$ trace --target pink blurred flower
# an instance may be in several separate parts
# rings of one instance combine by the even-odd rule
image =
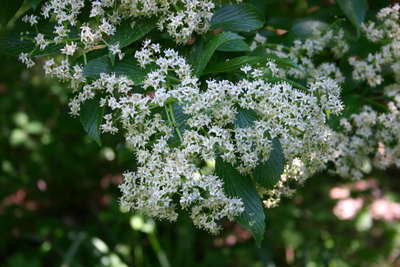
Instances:
[[[343,199],[339,200],[335,207],[333,209],[333,213],[341,220],[349,220],[354,219],[358,211],[362,207],[364,203],[363,199],[359,198],[354,199],[350,198],[346,198],[348,199]]]

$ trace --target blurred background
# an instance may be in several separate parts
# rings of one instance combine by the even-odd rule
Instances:
[[[69,117],[67,103],[72,94],[66,86],[45,76],[39,64],[29,70],[16,59],[0,55],[0,267],[71,266],[244,266],[254,267],[269,266],[339,266],[400,266],[400,170],[392,169],[385,172],[377,172],[366,169],[366,179],[353,182],[322,173],[309,179],[303,188],[299,188],[293,199],[284,199],[278,208],[266,210],[266,235],[261,247],[257,248],[251,234],[236,224],[226,221],[222,222],[224,229],[217,237],[195,228],[186,214],[181,215],[176,223],[151,220],[138,213],[128,212],[118,205],[119,192],[118,186],[123,180],[122,172],[134,168],[134,158],[120,144],[124,142],[122,137],[102,135],[103,147],[99,146],[85,134],[78,118]]]

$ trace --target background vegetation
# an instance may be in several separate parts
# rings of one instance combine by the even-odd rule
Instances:
[[[113,150],[122,140],[104,135],[101,148],[86,135],[78,119],[71,118],[68,114],[67,102],[71,94],[63,84],[45,77],[39,65],[28,70],[16,59],[1,55],[0,63],[0,266],[14,267],[27,266],[255,266],[400,266],[400,194],[399,169],[392,169],[383,173],[366,170],[366,180],[355,182],[348,181],[322,173],[309,179],[304,188],[299,188],[295,198],[284,200],[277,208],[265,211],[267,230],[261,248],[257,248],[251,235],[236,224],[224,222],[224,230],[220,236],[211,236],[193,226],[190,219],[181,215],[177,223],[155,222],[139,214],[127,212],[119,207],[118,200],[120,193],[117,187],[122,180],[122,172],[132,167],[122,147],[118,150]],[[265,11],[266,18],[281,17],[290,20],[306,14],[314,2],[324,6],[328,1],[252,1]],[[385,4],[389,1],[375,1]]]

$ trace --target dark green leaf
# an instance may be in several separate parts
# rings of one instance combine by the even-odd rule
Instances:
[[[105,48],[96,49],[88,52],[86,54],[86,58],[87,62],[90,62],[99,58],[106,55],[109,55],[109,50],[106,46]],[[76,61],[76,63],[83,65],[85,65],[84,58],[84,57],[82,54]]]
[[[256,113],[254,110],[250,110],[241,108],[238,108],[234,123],[235,126],[241,128],[251,127],[254,126],[254,121],[259,120],[260,118]]]
[[[123,21],[116,32],[111,39],[109,43],[111,45],[115,45],[113,44],[119,43],[120,47],[125,47],[138,40],[155,28],[157,23],[158,19],[157,17],[153,17],[149,18],[145,18],[138,20],[133,28],[131,26],[132,20],[127,20]]]
[[[347,17],[357,30],[357,35],[359,36],[360,29],[359,25],[364,21],[366,10],[366,6],[367,0],[338,0],[337,2]]]
[[[359,113],[363,105],[365,104],[364,99],[361,95],[353,94],[349,95],[342,96],[342,100],[344,105],[344,107],[340,115],[338,116],[330,116],[328,123],[331,128],[335,130],[338,130],[340,124],[340,120],[341,118],[345,118],[349,119],[351,115]]]
[[[11,31],[0,39],[0,53],[4,53],[13,56],[19,56],[20,52],[29,53],[35,50],[32,54],[32,56],[46,55],[60,52],[60,49],[64,47],[64,44],[49,44],[44,50],[40,50],[38,46],[35,51],[36,44],[32,41],[37,35],[35,28],[24,22],[20,21],[14,24],[14,26]],[[38,25],[38,31],[43,34],[46,40],[52,40],[57,36],[53,33],[55,24],[50,22],[39,21]],[[70,26],[70,38],[75,38],[77,35],[78,37],[76,28]],[[32,40],[23,39],[21,42],[21,33],[24,33],[24,37],[28,37]]]
[[[268,81],[272,83],[283,82],[287,83],[291,85],[295,88],[299,89],[305,92],[308,92],[309,90],[308,88],[302,85],[301,84],[291,80],[282,78],[275,77],[272,77],[268,78]]]
[[[237,57],[232,59],[228,61],[224,61],[216,64],[214,64],[205,70],[203,74],[218,73],[223,73],[235,71],[239,70],[242,67],[248,64],[249,65],[254,66],[258,64],[265,64],[268,60],[264,59],[258,57],[254,57],[245,56],[241,57]]]
[[[195,67],[198,63],[203,55],[203,49],[204,51],[203,45],[203,41],[201,38],[197,38],[199,39],[192,45],[188,58],[188,63],[195,68]]]
[[[278,67],[291,67],[300,70],[300,68],[295,62],[290,59],[286,58],[280,58],[271,54],[269,54],[262,58],[254,56],[245,56],[234,58],[228,61],[221,62],[213,65],[209,67],[204,71],[203,75],[213,73],[223,73],[237,71],[242,67],[246,65],[249,65],[255,68],[259,67],[263,67],[270,59],[274,60]]]
[[[276,29],[290,30],[290,29],[292,26],[293,21],[287,18],[281,17],[273,17],[268,20],[268,26],[271,26],[275,28]]]
[[[271,151],[270,158],[265,162],[259,162],[255,169],[253,173],[255,180],[262,186],[267,189],[273,189],[276,184],[280,179],[280,177],[284,170],[284,157],[282,149],[280,142],[278,138],[274,138],[272,141],[272,146],[273,150]]]
[[[191,115],[185,114],[183,111],[183,105],[179,105],[179,103],[178,102],[174,102],[170,105],[172,106],[172,111],[174,115],[175,123],[176,121],[177,125],[174,125],[175,130],[172,137],[167,140],[167,142],[170,146],[174,147],[178,147],[181,143],[181,141],[177,132],[178,130],[182,135],[185,130],[186,130],[190,129],[189,125],[185,121],[191,117]],[[161,111],[162,116],[165,121],[168,121],[168,117],[165,108],[164,108],[162,112]]]
[[[237,218],[237,222],[247,230],[250,231],[255,239],[257,245],[260,247],[262,241],[264,237],[265,227],[265,217],[263,209],[263,206],[257,191],[251,179],[247,176],[241,175],[231,164],[224,162],[219,156],[216,160],[216,173],[224,183],[224,191],[228,196],[241,198],[245,209],[241,215]]]
[[[250,51],[250,49],[246,42],[240,39],[235,39],[237,40],[234,40],[224,43],[217,48],[218,51],[226,51],[230,52],[241,51]]]
[[[307,0],[308,7],[318,6],[321,5],[321,0]]]
[[[84,75],[92,79],[97,79],[100,77],[100,73],[107,73],[109,74],[114,73],[117,75],[126,75],[130,79],[136,84],[140,84],[145,79],[147,74],[154,68],[150,67],[144,69],[140,68],[139,64],[136,59],[132,56],[126,56],[121,60],[117,60],[113,66],[109,57],[107,56],[103,56],[91,61],[84,67]]]
[[[36,7],[37,8],[42,1],[43,0],[27,0],[27,1],[35,11]]]
[[[289,40],[293,41],[297,39],[304,40],[312,36],[313,34],[313,28],[315,24],[317,29],[322,30],[323,30],[330,26],[326,23],[321,21],[315,20],[305,20],[307,21],[302,21],[296,24],[289,30],[288,37]]]
[[[0,0],[0,7],[1,5],[0,12],[0,24],[3,26],[5,26],[9,21],[16,13],[24,2],[23,0],[15,0],[11,1],[7,0]]]
[[[126,162],[134,162],[136,161],[136,157],[134,152],[125,145],[127,144],[121,144],[117,151],[117,155],[118,163],[120,164]]]
[[[285,67],[294,68],[300,71],[302,71],[298,64],[292,60],[288,58],[280,58],[277,56],[273,54],[267,54],[266,57],[268,59],[273,59],[275,63],[276,63],[278,67]]]
[[[238,40],[244,39],[243,37],[234,33],[230,32],[222,32],[216,36],[208,43],[204,49],[202,54],[198,61],[199,62],[195,62],[194,67],[194,74],[198,77],[201,75],[204,69],[214,53],[215,50],[222,44],[230,41],[240,39]],[[199,54],[199,51],[197,51],[197,54]]]
[[[289,58],[281,58],[277,56],[274,54],[270,54],[266,53],[266,51],[265,47],[261,46],[258,46],[258,47],[249,53],[248,56],[254,56],[266,59],[273,59],[279,68],[280,67],[285,67],[294,68],[300,71],[302,71],[298,64]]]
[[[251,5],[242,3],[233,5],[228,4],[224,6],[220,9],[215,12],[210,22],[212,29],[224,28],[225,30],[236,31],[236,32],[243,31],[255,30],[260,28],[264,25],[265,21],[263,14],[260,10],[255,7]]]
[[[95,98],[87,100],[85,102],[81,108],[80,116],[80,120],[85,130],[92,139],[100,146],[101,146],[100,132],[101,134],[100,126],[102,123],[104,108],[100,106],[100,96],[96,95]]]

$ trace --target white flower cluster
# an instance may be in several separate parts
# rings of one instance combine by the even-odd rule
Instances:
[[[249,175],[259,162],[260,158],[264,161],[268,160],[271,150],[271,138],[278,137],[282,145],[285,157],[289,165],[303,165],[300,176],[297,169],[285,173],[282,177],[286,179],[293,179],[302,182],[312,173],[322,168],[330,158],[328,152],[330,130],[325,124],[325,109],[337,114],[343,108],[339,99],[340,87],[331,79],[320,79],[309,85],[309,92],[301,92],[285,82],[272,84],[257,75],[277,66],[269,61],[265,69],[253,69],[249,66],[243,67],[242,70],[249,72],[248,78],[235,83],[225,80],[209,80],[204,89],[192,75],[190,67],[174,50],[168,49],[163,52],[164,56],[159,56],[160,46],[146,41],[141,50],[136,52],[135,56],[143,67],[152,62],[156,63],[160,68],[149,73],[144,81],[144,88],[154,91],[141,102],[148,104],[127,113],[133,116],[129,125],[124,122],[123,128],[128,129],[127,139],[138,155],[147,154],[148,144],[153,142],[158,147],[163,144],[161,151],[170,151],[163,154],[162,162],[170,162],[169,155],[181,155],[183,162],[191,162],[197,157],[206,160],[214,159],[219,155],[225,161],[235,165],[239,172]],[[173,106],[169,103],[172,99],[176,100],[186,116],[185,122],[190,127],[181,133],[177,127]],[[260,118],[254,121],[254,125],[246,125],[242,127],[233,127],[240,113],[251,110]],[[144,181],[148,181],[149,192],[140,198],[136,193],[136,198],[147,199],[155,189],[150,189],[151,181],[162,176],[159,170],[157,175],[150,173],[145,176],[141,173],[131,173],[128,177],[139,177]],[[281,194],[290,195],[294,192],[282,181],[276,190],[267,191],[268,196],[278,200]],[[151,115],[151,105],[165,107],[170,123],[159,122],[162,118]],[[181,146],[171,151],[166,142],[176,130],[181,142]],[[124,198],[126,206],[135,207],[138,200],[131,198],[132,204]],[[156,132],[166,133],[157,139],[151,138]],[[149,115],[154,117],[136,119],[137,114]],[[124,188],[124,195],[133,186],[131,182]],[[169,77],[177,77],[180,83],[172,83]],[[147,156],[152,165],[157,165],[152,156]],[[193,169],[192,172],[196,173],[200,170]],[[143,162],[147,167],[149,162]]]
[[[82,0],[50,0],[43,5],[41,16],[26,16],[22,20],[33,26],[43,19],[54,18],[56,23],[52,40],[41,33],[29,38],[40,51],[54,44],[63,44],[60,53],[63,57],[58,64],[54,58],[47,59],[44,66],[46,74],[67,82],[76,94],[69,104],[72,116],[78,116],[83,102],[100,96],[100,104],[106,111],[101,129],[103,133],[124,132],[127,144],[137,156],[137,170],[125,172],[125,182],[120,187],[123,194],[120,202],[129,209],[145,211],[149,216],[175,221],[180,209],[187,210],[195,225],[215,234],[221,229],[217,222],[224,217],[232,220],[244,211],[243,200],[225,195],[223,181],[214,174],[204,173],[197,163],[219,158],[235,167],[240,174],[252,176],[258,164],[267,162],[273,152],[273,139],[279,139],[285,159],[284,171],[275,187],[271,191],[259,186],[258,191],[264,198],[264,205],[269,208],[276,206],[282,196],[292,197],[295,191],[288,186],[292,180],[300,183],[332,161],[335,166],[332,173],[359,179],[362,166],[370,154],[375,154],[374,166],[383,168],[393,163],[400,166],[400,128],[400,99],[399,88],[400,80],[398,6],[380,11],[378,18],[383,21],[383,27],[371,23],[360,26],[371,42],[384,43],[382,50],[365,58],[349,57],[349,64],[354,67],[353,76],[355,80],[366,81],[372,87],[383,83],[382,70],[389,64],[397,83],[385,88],[385,97],[390,100],[387,113],[380,114],[366,106],[361,113],[341,120],[342,132],[334,132],[325,124],[328,114],[339,114],[343,108],[340,85],[346,80],[335,62],[316,62],[316,58],[328,50],[337,60],[350,50],[344,38],[344,31],[322,27],[317,23],[311,23],[312,36],[304,40],[296,40],[292,47],[268,44],[263,36],[257,34],[251,47],[255,49],[259,45],[266,45],[268,53],[293,60],[301,68],[280,69],[272,59],[264,66],[253,67],[247,64],[241,68],[242,76],[235,82],[219,78],[201,82],[192,74],[192,66],[173,49],[162,49],[161,45],[146,40],[134,56],[141,67],[149,71],[145,78],[137,84],[125,76],[114,73],[101,73],[97,80],[85,77],[82,64],[70,65],[70,59],[83,51],[83,62],[87,64],[86,51],[107,46],[110,54],[121,60],[132,56],[117,43],[110,45],[106,40],[115,34],[122,20],[131,20],[134,28],[135,21],[144,17],[158,16],[158,28],[166,30],[179,45],[188,42],[194,33],[202,34],[208,30],[214,4],[211,0],[96,0],[90,2],[90,20],[77,23],[77,19],[86,2]],[[307,79],[307,88],[298,89],[288,82],[269,82],[267,76],[275,79],[284,78]],[[20,59],[29,67],[35,64],[28,53],[20,53]],[[77,34],[71,39],[71,25],[77,27]],[[139,86],[146,93],[136,93]]]
[[[201,34],[207,31],[209,27],[209,21],[213,15],[214,3],[209,0],[128,0],[119,1],[111,0],[96,0],[91,2],[90,18],[96,18],[99,23],[97,29],[91,28],[88,22],[82,24],[80,34],[82,43],[85,43],[85,48],[90,48],[100,41],[103,34],[112,35],[116,32],[116,28],[123,19],[136,19],[144,17],[159,16],[158,26],[160,30],[166,28],[170,35],[174,38],[177,43],[186,43],[191,37],[194,32]],[[68,30],[64,25],[77,25],[77,17],[85,5],[85,1],[81,0],[71,0],[65,1],[55,0],[51,0],[43,6],[41,14],[44,18],[48,18],[53,15],[59,25],[57,32],[59,35],[55,41],[60,43],[64,40],[65,34]],[[24,21],[33,25],[38,22],[36,16],[25,17]]]
[[[137,156],[138,167],[135,172],[125,172],[125,182],[121,187],[123,194],[120,203],[132,210],[141,210],[154,217],[176,220],[178,214],[177,209],[187,209],[196,226],[203,228],[212,233],[217,233],[220,228],[216,222],[224,216],[232,220],[243,211],[243,204],[240,199],[227,197],[223,190],[223,182],[215,175],[203,175],[195,160],[212,160],[219,156],[236,167],[243,174],[250,174],[261,160],[265,161],[269,159],[272,147],[271,138],[279,137],[287,165],[281,180],[275,190],[258,190],[265,194],[267,199],[264,205],[271,207],[277,203],[281,195],[290,196],[295,192],[286,185],[289,179],[302,182],[312,173],[322,168],[328,160],[330,130],[325,124],[325,110],[337,114],[342,108],[339,98],[340,87],[332,79],[318,79],[309,85],[308,92],[299,91],[286,82],[270,84],[262,77],[262,73],[269,72],[274,73],[278,71],[274,62],[268,62],[264,68],[254,69],[248,65],[242,68],[248,77],[235,83],[227,80],[209,80],[204,84],[200,84],[197,78],[193,76],[191,66],[173,49],[161,49],[160,45],[147,40],[143,44],[141,50],[136,51],[135,56],[142,68],[154,63],[158,67],[147,74],[142,86],[148,93],[144,94],[133,93],[134,82],[122,75],[102,73],[99,79],[87,83],[78,64],[71,73],[64,65],[54,66],[52,62],[47,63],[45,67],[47,73],[63,79],[69,79],[75,91],[83,83],[82,88],[70,103],[71,114],[78,115],[82,103],[98,94],[102,96],[100,105],[112,111],[104,116],[104,122],[101,126],[102,131],[113,134],[123,129],[126,135],[127,144]],[[250,111],[259,118],[247,125],[237,125],[238,116]],[[168,142],[174,138],[178,138],[178,145],[172,145]],[[186,128],[181,128],[181,124],[187,124]]]
[[[177,43],[186,43],[191,37],[194,32],[201,34],[207,31],[209,27],[209,21],[213,15],[212,11],[215,7],[213,2],[209,0],[184,0],[178,1],[156,0],[125,0],[121,2],[118,12],[125,18],[135,18],[143,16],[150,16],[157,15],[161,17],[158,23],[158,28],[162,31],[165,27],[169,34],[174,38]]]
[[[349,58],[349,63],[354,67],[353,74],[353,79],[357,81],[366,81],[372,87],[379,85],[383,82],[383,72],[387,71],[388,68],[391,68],[395,76],[396,82],[400,83],[400,26],[399,24],[400,20],[399,15],[400,5],[398,4],[390,8],[384,8],[378,13],[377,17],[382,23],[381,25],[377,25],[373,22],[369,22],[361,25],[363,32],[368,40],[372,42],[381,44],[380,50],[374,53],[370,53],[366,58],[353,57]]]
[[[378,113],[369,106],[364,106],[359,114],[354,114],[348,119],[342,117],[340,124],[343,130],[339,132],[331,132],[330,143],[331,157],[330,161],[334,163],[333,169],[328,170],[330,173],[353,179],[358,179],[364,176],[362,170],[371,160],[373,154],[372,166],[379,168],[386,168],[393,164],[399,167],[399,158],[400,152],[398,143],[399,137],[399,98],[398,93],[400,81],[400,62],[399,58],[400,36],[399,16],[400,4],[391,7],[382,9],[376,17],[382,22],[380,26],[371,21],[361,25],[362,32],[369,41],[381,44],[380,49],[376,53],[371,53],[365,58],[361,58],[357,55],[349,56],[348,63],[353,67],[352,78],[357,81],[364,81],[372,88],[381,85],[384,80],[383,75],[392,74],[396,83],[385,87],[385,99],[390,100],[386,104],[388,108],[387,113]],[[346,80],[335,63],[326,62],[315,64],[315,56],[323,50],[328,50],[337,58],[341,58],[349,49],[342,30],[336,31],[319,29],[316,23],[313,27],[313,36],[303,41],[296,40],[291,48],[278,45],[273,47],[262,38],[255,38],[253,49],[260,45],[265,45],[268,53],[273,53],[283,58],[289,58],[296,62],[307,76],[309,82],[322,76],[334,78],[338,83],[342,83]],[[278,74],[283,78],[288,77],[303,78],[302,73],[296,70],[285,71]],[[296,175],[304,171],[302,166],[300,171]],[[267,205],[274,205],[270,201]]]
[[[362,113],[352,115],[349,120],[343,118],[340,123],[343,128],[343,132],[335,132],[332,136],[332,141],[334,144],[332,147],[332,153],[335,158],[333,162],[336,167],[329,172],[353,179],[358,179],[364,176],[362,170],[365,165],[372,163],[373,166],[380,169],[384,169],[393,164],[400,168],[400,88],[399,84],[394,84],[386,87],[385,92],[386,96],[393,100],[387,103],[388,109],[388,113],[378,113],[368,106],[364,106]],[[370,155],[373,155],[372,160]]]
[[[260,38],[261,37],[255,38],[255,41],[252,46],[254,48],[261,44],[265,44],[267,53],[274,54],[281,58],[288,58],[294,61],[300,67],[301,71],[293,68],[282,68],[279,74],[281,78],[292,77],[297,79],[306,78],[308,83],[314,82],[321,77],[329,77],[335,80],[341,85],[345,79],[339,68],[334,63],[324,62],[317,63],[314,59],[324,51],[327,50],[331,52],[335,58],[339,58],[349,50],[349,46],[346,42],[344,36],[344,30],[340,29],[336,31],[323,27],[317,21],[309,22],[313,34],[308,38],[304,40],[297,39],[293,43],[292,47],[286,47],[282,45],[273,45],[272,48],[270,44],[266,43],[266,39]]]

